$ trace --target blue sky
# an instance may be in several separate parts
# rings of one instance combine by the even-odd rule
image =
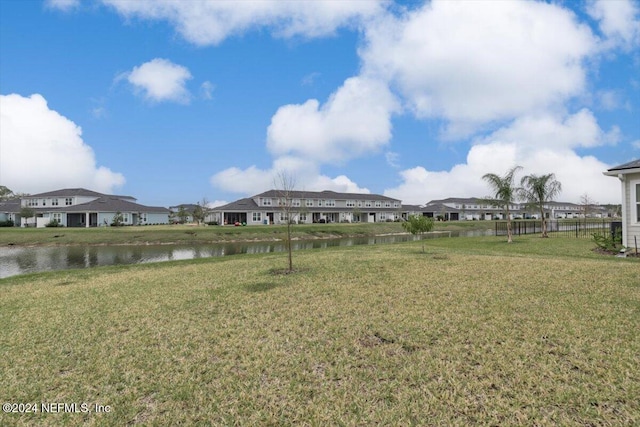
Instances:
[[[295,177],[298,189],[380,193],[418,204],[437,198],[484,196],[490,191],[480,177],[487,172],[502,173],[515,164],[523,165],[525,174],[555,173],[565,188],[559,199],[575,202],[585,193],[601,203],[620,203],[619,182],[601,173],[608,168],[640,157],[640,3],[622,0],[581,2],[457,1],[435,2],[339,1],[187,1],[64,0],[44,1],[0,1],[0,183],[15,191],[33,193],[67,187],[84,187],[111,193],[133,195],[143,204],[168,206],[183,203],[230,201],[274,187],[274,176],[283,171]]]

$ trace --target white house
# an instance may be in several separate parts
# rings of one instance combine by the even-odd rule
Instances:
[[[402,206],[400,200],[374,194],[344,193],[329,191],[314,192],[308,191],[292,191],[289,195],[291,205],[288,209],[292,216],[291,220],[300,223],[349,222],[377,222],[394,221],[402,216]],[[270,190],[263,193],[243,199],[212,209],[212,215],[222,224],[232,224],[236,223],[253,224],[277,224],[286,223],[286,213],[282,207],[283,199],[282,192],[275,190]]]
[[[640,159],[614,167],[603,173],[608,176],[616,177],[620,180],[621,184],[622,216],[622,244],[627,247],[633,247],[636,243],[640,245]]]
[[[108,195],[81,188],[72,188],[30,195],[22,197],[20,201],[20,206],[33,208],[36,217],[20,219],[23,226],[29,226],[44,227],[52,221],[57,221],[60,225],[68,227],[93,227],[109,225],[113,222],[114,216],[119,212],[122,216],[122,223],[126,225],[168,224],[169,210],[163,207],[154,207],[137,204],[134,197],[128,196]]]

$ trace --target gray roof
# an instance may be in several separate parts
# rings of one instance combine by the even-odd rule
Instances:
[[[401,210],[404,212],[422,212],[423,208],[419,205],[414,205],[402,204],[401,206]]]
[[[172,211],[178,212],[180,208],[182,208],[188,213],[193,213],[195,210],[199,205],[195,204],[181,204],[176,206],[171,206],[168,208]]]
[[[70,206],[48,207],[35,207],[35,211],[58,212],[132,212],[155,213],[169,213],[169,209],[162,207],[154,207],[146,206],[124,200],[118,196],[107,196],[105,195],[89,202]]]
[[[400,200],[377,194],[357,193],[343,193],[326,190],[320,192],[306,191],[291,191],[291,197],[298,199],[329,199],[344,200],[348,199],[361,200],[377,200],[400,201]],[[281,197],[282,191],[280,190],[269,190],[252,197],[274,198]]]
[[[425,206],[428,206],[432,204],[458,203],[459,204],[486,204],[486,201],[484,199],[476,198],[463,198],[451,197],[449,198],[429,201]]]
[[[254,202],[252,198],[243,198],[225,205],[214,208],[214,211],[235,211],[256,210],[261,208]],[[264,207],[265,209],[268,208],[273,211],[273,207]]]
[[[114,197],[124,199],[136,200],[133,196],[108,195],[94,191],[81,188],[68,188],[41,193],[28,195],[24,196],[24,198],[33,198],[56,197],[72,197],[76,196],[87,197],[104,197],[102,196]]]
[[[19,213],[21,208],[21,204],[20,199],[9,199],[11,200],[0,201],[0,212],[7,213]]]
[[[607,170],[610,172],[619,171],[629,169],[633,169],[640,168],[640,159],[635,160],[615,167]]]

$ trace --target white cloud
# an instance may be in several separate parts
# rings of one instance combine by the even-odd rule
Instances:
[[[82,140],[80,127],[54,110],[49,109],[46,100],[38,93],[26,98],[17,94],[0,95],[0,182],[16,192],[35,193],[70,187],[83,187],[106,193],[110,193],[125,182],[124,176],[102,166],[97,166],[93,150]]]
[[[301,36],[306,37],[315,37],[332,35],[338,27],[358,25],[362,19],[366,19],[379,13],[383,10],[384,1],[345,1],[323,0],[306,1],[290,0],[270,0],[237,2],[231,1],[204,1],[102,0],[102,2],[112,7],[119,13],[127,18],[136,17],[144,19],[168,21],[176,28],[177,32],[190,42],[199,45],[218,44],[228,37],[241,34],[252,29],[266,28],[276,36],[285,37]]]
[[[399,167],[399,161],[400,157],[399,153],[389,151],[385,153],[385,158],[388,165],[392,167],[397,168]]]
[[[212,185],[220,190],[242,194],[246,196],[253,195],[277,187],[278,173],[285,172],[295,180],[295,190],[301,190],[316,191],[329,190],[341,192],[370,193],[369,189],[361,187],[344,175],[332,178],[320,173],[318,165],[314,162],[294,157],[285,156],[275,160],[270,169],[261,169],[254,166],[243,169],[234,167],[226,169],[213,175],[210,181]]]
[[[622,104],[621,99],[621,95],[617,92],[613,90],[604,90],[596,92],[596,95],[599,107],[604,110],[608,111],[612,111],[618,109]]]
[[[578,203],[580,195],[587,193],[601,203],[614,202],[619,199],[619,183],[602,175],[610,166],[591,156],[580,156],[572,150],[578,147],[588,147],[608,143],[616,129],[608,133],[602,131],[589,111],[583,110],[560,121],[549,116],[524,117],[515,121],[509,126],[498,130],[488,137],[478,140],[468,153],[466,163],[456,165],[448,171],[429,171],[420,166],[400,172],[401,184],[388,190],[384,194],[402,199],[406,203],[424,204],[430,200],[451,197],[481,197],[489,195],[489,189],[481,177],[487,173],[501,174],[514,165],[524,166],[523,174],[537,174],[554,173],[564,187],[559,199]]]
[[[80,0],[46,0],[45,5],[50,8],[54,9],[58,9],[67,12],[80,6]]]
[[[116,80],[120,80],[126,78],[134,87],[137,92],[141,93],[147,99],[155,102],[170,101],[181,103],[188,103],[190,99],[190,94],[186,87],[186,81],[192,78],[191,74],[187,68],[173,63],[166,59],[156,58],[152,60],[134,68],[130,71],[119,76]]]
[[[599,21],[601,31],[605,38],[606,47],[612,47],[621,46],[625,48],[640,44],[640,8],[630,0],[598,0],[589,2],[587,11],[595,20]]]
[[[580,24],[571,12],[556,5],[540,2],[500,1],[478,2],[434,1],[398,19],[390,16],[367,28],[366,43],[360,50],[366,72],[382,76],[392,82],[416,116],[422,118],[442,118],[449,122],[449,134],[455,137],[472,133],[483,125],[498,120],[510,120],[522,114],[546,109],[581,93],[585,86],[585,68],[582,63],[595,49],[596,41],[588,27]]]
[[[526,147],[531,150],[538,150],[544,148],[550,148],[554,149],[563,148],[593,147],[608,144],[614,144],[618,142],[620,130],[614,126],[608,133],[601,130],[593,113],[587,109],[583,109],[578,112],[563,119],[557,114],[546,113],[534,116],[523,116],[517,119],[508,126],[497,130],[492,135],[477,142],[484,143],[495,141],[504,141],[513,142]]]
[[[313,72],[304,76],[301,82],[302,86],[309,86],[314,84],[316,80],[320,77],[321,73],[317,72]]]
[[[202,98],[206,100],[209,100],[213,99],[212,94],[215,89],[215,85],[208,81],[206,81],[201,84],[200,89],[200,93]]]
[[[324,105],[320,106],[318,100],[312,99],[302,104],[281,106],[273,117],[267,132],[267,147],[272,154],[279,156],[291,154],[321,162],[340,162],[370,152],[378,150],[387,143],[391,137],[391,113],[397,110],[397,101],[383,82],[362,77],[355,77],[346,80]]]
[[[632,147],[634,147],[636,149],[640,150],[640,139],[638,140],[636,140],[631,143]]]

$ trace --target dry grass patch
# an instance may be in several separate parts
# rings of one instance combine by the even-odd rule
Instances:
[[[452,238],[449,244],[429,242],[427,257],[412,253],[421,243],[298,252],[295,261],[304,271],[289,275],[273,275],[270,270],[285,263],[284,256],[272,254],[180,263],[51,274],[5,280],[0,283],[0,378],[3,400],[19,402],[43,401],[90,402],[112,405],[112,414],[1,415],[0,424],[81,425],[170,424],[311,425],[395,425],[418,424],[447,425],[491,424],[560,425],[633,425],[640,422],[640,336],[640,283],[637,263],[581,258],[571,255],[479,254],[473,246],[466,251]],[[514,251],[504,245],[491,251]],[[490,245],[480,238],[476,245]]]

